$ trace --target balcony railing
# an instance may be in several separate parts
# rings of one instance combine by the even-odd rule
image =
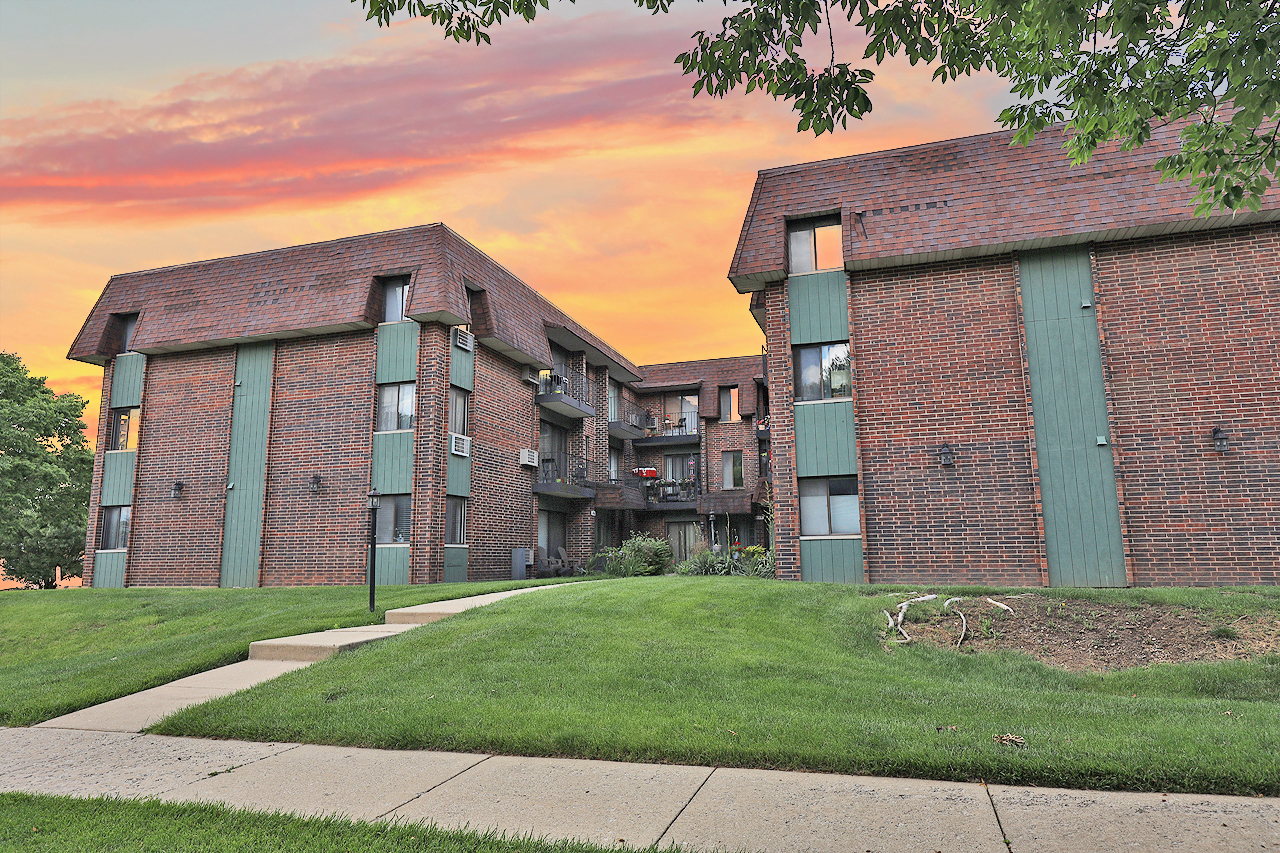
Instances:
[[[655,504],[696,502],[701,492],[700,484],[696,479],[674,480],[651,480],[643,480],[646,503]]]
[[[587,471],[587,462],[584,456],[556,451],[548,451],[540,453],[540,462],[537,481],[541,484],[557,484],[577,486],[588,486]]]
[[[699,420],[696,410],[677,418],[660,416],[657,420],[657,427],[648,429],[648,436],[652,437],[659,436],[695,436],[699,434]]]
[[[559,371],[543,372],[540,377],[538,394],[560,394],[570,397],[587,405],[591,405],[590,396],[590,386],[585,375],[572,369],[564,369]]]
[[[618,423],[637,430],[643,431],[647,428],[648,415],[645,409],[624,398],[610,398],[608,409],[608,419],[610,423]]]

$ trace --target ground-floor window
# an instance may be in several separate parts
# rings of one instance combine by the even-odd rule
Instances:
[[[555,557],[558,553],[558,549],[565,548],[567,552],[567,516],[564,512],[548,511],[539,511],[538,546],[544,549],[548,556]]]
[[[461,497],[447,496],[446,504],[445,544],[466,545],[466,529],[465,525],[466,507],[466,499]]]
[[[697,521],[667,521],[666,527],[667,538],[671,544],[673,559],[676,563],[682,562],[691,556],[702,539],[701,524]]]
[[[100,550],[110,550],[125,549],[127,546],[131,513],[131,506],[103,507],[100,541]]]
[[[799,489],[800,536],[858,535],[860,531],[858,498],[856,477],[835,477],[831,478],[802,478],[798,479]]]
[[[411,523],[411,496],[407,494],[391,495],[383,494],[380,500],[380,507],[376,510],[375,523],[376,543],[381,544],[408,543],[410,539]]]

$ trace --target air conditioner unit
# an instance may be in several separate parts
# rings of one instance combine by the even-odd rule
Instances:
[[[523,369],[523,373],[522,378],[524,382],[534,385],[539,385],[539,372],[535,367],[526,365]]]
[[[657,429],[659,425],[659,421],[657,416],[649,416],[648,420],[647,425],[649,429]]]
[[[471,437],[454,433],[449,433],[449,450],[451,454],[464,457],[469,457],[471,448]]]
[[[461,349],[468,351],[474,351],[475,341],[475,336],[468,331],[459,327],[454,329],[454,343]]]
[[[521,449],[519,452],[519,465],[538,468],[538,454],[536,450],[530,449]]]

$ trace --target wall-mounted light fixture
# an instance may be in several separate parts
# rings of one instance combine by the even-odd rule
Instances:
[[[183,482],[177,481],[171,486],[171,498],[176,500],[182,496],[185,486]]]
[[[320,491],[322,479],[320,474],[317,473],[312,475],[309,481],[309,491],[312,493],[317,493]]]
[[[952,467],[955,463],[955,451],[949,443],[945,443],[936,451],[940,465],[944,467]]]
[[[1220,453],[1226,453],[1230,448],[1230,442],[1228,436],[1220,426],[1215,426],[1210,434],[1214,444],[1214,449]]]

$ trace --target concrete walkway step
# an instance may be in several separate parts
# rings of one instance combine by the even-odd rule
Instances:
[[[386,611],[386,625],[418,625],[433,622],[478,607],[484,606],[514,596],[546,589],[559,588],[563,584],[553,584],[541,586],[524,588],[463,598],[440,601]]]
[[[391,636],[398,634],[417,626],[410,624],[360,626],[258,641],[250,644],[248,659],[266,661],[297,661],[309,663],[325,659],[341,651],[352,649]]]

